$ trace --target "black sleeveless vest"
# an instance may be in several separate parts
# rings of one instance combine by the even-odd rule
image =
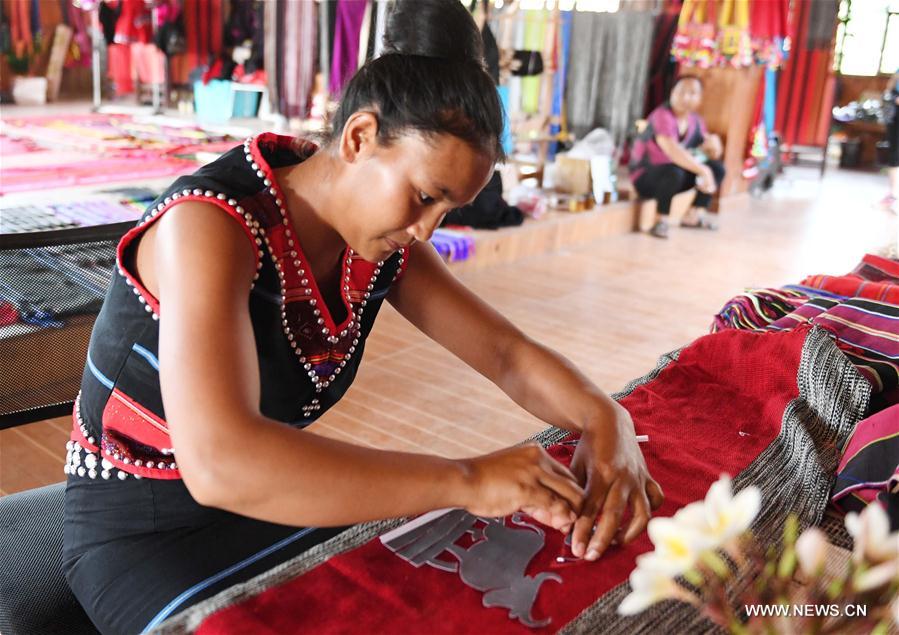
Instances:
[[[334,324],[296,239],[297,228],[293,228],[272,170],[301,162],[317,150],[313,143],[267,133],[251,138],[191,175],[179,178],[151,206],[118,245],[117,268],[92,332],[86,365],[73,417],[74,422],[65,469],[67,474],[89,478],[180,478],[166,422],[159,382],[158,350],[160,310],[157,300],[142,286],[131,268],[136,237],[177,202],[200,201],[215,204],[240,223],[257,254],[257,275],[247,299],[258,353],[261,387],[260,411],[264,416],[297,426],[308,425],[340,399],[353,382],[368,334],[392,282],[406,269],[407,252],[402,249],[381,263],[369,263],[347,249],[342,263],[341,296],[347,310],[343,323]]]

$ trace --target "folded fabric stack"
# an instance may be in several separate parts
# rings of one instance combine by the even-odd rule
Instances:
[[[35,203],[4,208],[3,213],[3,233],[17,233],[54,230],[75,227],[91,226],[138,220],[146,206],[156,198],[156,194],[142,188],[127,188],[122,190],[113,190],[79,200],[64,202]]]
[[[4,137],[0,137],[4,156],[13,158],[0,167],[0,194],[97,183],[111,183],[189,174],[205,163],[236,145],[238,141],[228,135],[203,129],[175,118],[158,116],[143,117],[120,114],[85,114],[81,115],[25,117],[3,120]]]
[[[749,290],[729,301],[714,319],[711,330],[737,329],[758,331],[788,331],[810,324],[823,328],[831,335],[838,347],[872,386],[873,396],[869,418],[859,423],[844,451],[833,496],[833,503],[843,511],[856,510],[876,500],[886,506],[894,529],[899,527],[899,261],[867,254],[853,271],[843,276],[815,275],[806,277],[800,284],[776,289]]]
[[[899,489],[899,466],[896,461],[899,451],[899,405],[894,405],[869,417],[858,424],[844,451],[839,467],[832,500],[837,507],[844,511],[859,511],[865,506],[877,500],[887,508],[893,529],[899,525],[899,508],[895,504],[896,493]]]
[[[430,241],[445,261],[449,262],[467,260],[474,252],[475,242],[470,233],[445,229],[437,229],[432,236]]]

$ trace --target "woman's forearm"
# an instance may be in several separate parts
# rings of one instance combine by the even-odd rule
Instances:
[[[434,456],[370,449],[326,438],[260,417],[258,421],[245,422],[247,434],[220,439],[202,460],[203,468],[187,485],[201,503],[269,522],[298,526],[336,526],[371,520],[412,515],[444,507],[465,507],[468,502],[465,495],[466,463]]]
[[[706,169],[705,165],[697,160],[692,154],[676,141],[668,137],[656,137],[657,144],[675,165],[695,174],[699,175]]]

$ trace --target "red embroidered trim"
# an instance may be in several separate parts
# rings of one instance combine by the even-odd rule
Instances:
[[[102,416],[103,433],[100,441],[101,447],[101,457],[109,461],[116,468],[125,472],[151,478],[172,480],[181,478],[178,469],[145,467],[150,460],[154,465],[160,463],[167,465],[174,463],[176,459],[173,455],[162,452],[163,448],[171,448],[172,443],[165,422],[116,388],[112,392],[104,408]]]
[[[207,196],[203,193],[197,194],[192,190],[190,194],[181,194],[167,203],[163,203],[153,209],[148,217],[126,233],[120,241],[117,247],[116,254],[117,267],[120,274],[124,276],[130,286],[138,291],[139,296],[155,315],[159,315],[160,309],[158,300],[145,288],[138,278],[124,267],[124,253],[131,243],[166,212],[174,206],[187,201],[194,201],[212,204],[216,205],[238,221],[253,246],[254,254],[254,264],[259,271],[261,256],[259,246],[261,242],[253,233],[246,219],[235,208],[239,206],[236,200],[234,206],[229,205],[234,199],[220,200],[215,192],[212,196]]]

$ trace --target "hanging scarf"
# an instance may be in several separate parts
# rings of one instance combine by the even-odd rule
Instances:
[[[280,93],[280,113],[288,117],[306,118],[308,114],[315,73],[316,39],[317,24],[316,3],[298,2],[285,3],[282,28],[291,25],[291,34],[284,32],[282,58]]]
[[[329,86],[331,94],[335,96],[340,94],[343,88],[353,75],[357,68],[361,29],[368,4],[367,0],[338,0],[336,8],[336,27],[333,48]]]

